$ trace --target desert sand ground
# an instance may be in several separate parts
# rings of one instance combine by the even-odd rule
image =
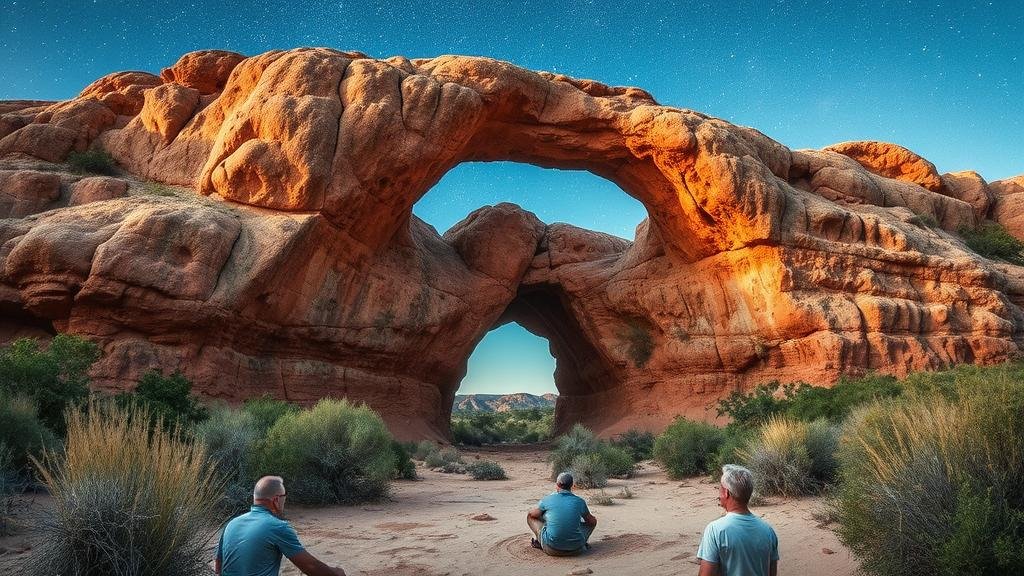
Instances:
[[[645,462],[637,476],[628,480],[613,480],[604,493],[615,496],[626,486],[633,494],[633,499],[615,499],[613,506],[590,506],[600,523],[591,540],[592,549],[582,557],[552,558],[529,546],[530,535],[525,520],[526,511],[555,487],[547,479],[546,452],[536,448],[500,448],[462,451],[467,460],[477,457],[499,461],[511,478],[506,481],[474,481],[469,476],[445,474],[418,467],[419,480],[395,482],[390,500],[371,505],[309,509],[291,505],[286,511],[307,549],[325,561],[342,567],[351,576],[529,575],[550,576],[574,573],[601,575],[655,575],[697,574],[695,555],[704,525],[723,513],[717,504],[717,486],[702,477],[673,482],[653,463]],[[822,506],[821,498],[775,499],[753,510],[773,525],[780,539],[780,574],[836,576],[856,574],[858,563],[816,515]],[[30,551],[0,555],[0,574],[19,574],[18,566],[30,559]],[[300,571],[283,560],[281,575],[300,575]],[[9,547],[18,548],[24,537],[3,539]],[[576,490],[587,500],[599,490]]]

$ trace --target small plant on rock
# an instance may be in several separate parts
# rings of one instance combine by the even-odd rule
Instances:
[[[103,175],[115,175],[117,172],[116,164],[112,156],[104,150],[95,149],[80,152],[74,151],[70,152],[67,157],[67,162],[73,171],[83,173]]]

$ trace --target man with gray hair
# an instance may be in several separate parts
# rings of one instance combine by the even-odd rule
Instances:
[[[248,513],[235,517],[224,526],[218,546],[215,562],[215,573],[222,576],[275,576],[279,574],[282,554],[307,576],[346,576],[341,568],[332,568],[323,563],[304,549],[290,523],[283,519],[286,495],[283,479],[278,476],[264,476],[257,481],[253,494],[253,505]]]
[[[597,524],[597,519],[591,514],[585,501],[571,492],[574,480],[570,473],[562,472],[556,479],[556,491],[542,499],[537,506],[528,513],[527,519],[528,525],[535,536],[530,542],[533,547],[542,549],[546,554],[554,556],[568,556],[580,554],[590,546],[586,543]]]
[[[753,476],[748,469],[735,465],[724,465],[722,471],[719,493],[719,505],[726,510],[725,516],[707,524],[697,554],[700,561],[699,576],[777,576],[778,540],[772,527],[765,521],[751,513],[748,506],[754,487]]]

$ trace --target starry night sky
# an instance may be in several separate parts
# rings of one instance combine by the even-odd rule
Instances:
[[[94,79],[117,70],[142,70],[158,73],[185,52],[213,47],[249,54],[301,46],[321,46],[361,51],[376,57],[460,54],[495,57],[528,68],[646,89],[662,104],[690,108],[758,129],[791,148],[817,148],[847,140],[874,139],[900,143],[934,162],[941,173],[973,168],[990,181],[1024,173],[1020,142],[1024,121],[1024,2],[762,0],[747,2],[657,2],[570,0],[364,2],[284,2],[50,1],[0,0],[0,99],[62,99],[72,97]],[[642,206],[608,182],[588,173],[551,170],[509,163],[463,164],[448,174],[415,208],[415,213],[442,232],[478,206],[509,200],[535,212],[545,222],[561,221],[630,238],[644,214]],[[512,325],[491,332],[470,359],[470,373],[459,392],[551,392],[553,364],[545,342]]]

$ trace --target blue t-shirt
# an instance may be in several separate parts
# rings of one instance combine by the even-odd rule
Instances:
[[[778,549],[778,539],[772,527],[762,519],[752,514],[742,514],[731,512],[708,524],[704,532],[697,554],[699,558],[719,565],[721,576],[765,576],[769,574],[770,562],[779,560]]]
[[[541,535],[543,543],[550,548],[563,551],[573,551],[582,548],[586,543],[586,539],[580,527],[583,516],[590,513],[585,501],[568,490],[560,490],[545,497],[538,503],[538,507],[544,514],[545,523]]]
[[[218,547],[217,556],[221,561],[222,576],[278,576],[282,555],[290,558],[304,551],[295,531],[288,522],[273,515],[267,508],[254,504],[248,513],[240,515],[227,523],[223,530]]]

